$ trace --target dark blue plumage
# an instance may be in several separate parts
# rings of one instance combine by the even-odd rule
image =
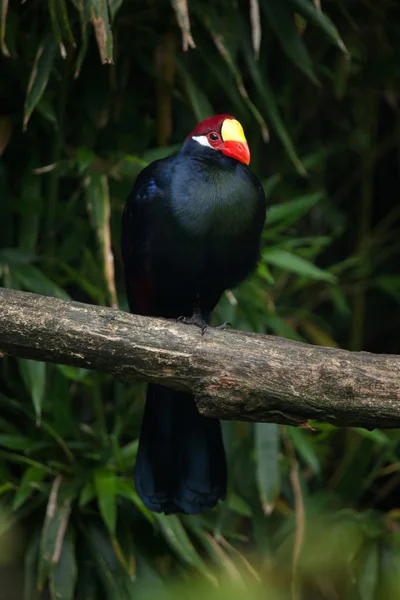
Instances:
[[[257,264],[260,248],[260,238],[265,216],[265,198],[261,185],[244,164],[231,156],[235,149],[230,142],[228,157],[224,152],[224,141],[220,135],[221,149],[205,145],[204,137],[214,130],[220,134],[223,121],[234,118],[223,115],[204,122],[189,137],[178,153],[153,163],[141,172],[128,199],[123,216],[122,250],[130,311],[135,313],[169,318],[190,317],[193,313],[208,322],[212,311],[224,291],[240,283]],[[169,513],[182,512],[191,514],[212,508],[226,494],[226,464],[219,421],[201,416],[197,411],[193,397],[158,385],[149,384],[135,469],[135,479],[137,490],[145,505],[152,511]]]

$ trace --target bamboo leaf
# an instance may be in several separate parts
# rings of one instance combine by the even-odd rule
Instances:
[[[272,423],[255,423],[254,427],[255,437],[256,463],[256,479],[262,507],[265,514],[269,515],[273,511],[280,489],[280,475],[279,464],[280,442],[280,434],[279,425]]]
[[[296,221],[300,218],[321,200],[325,195],[321,192],[314,192],[316,193],[306,195],[293,200],[271,205],[268,210],[267,218],[269,227],[281,221],[285,223],[285,225]]]
[[[7,47],[5,42],[6,28],[6,23],[8,8],[8,0],[0,0],[0,45],[1,51],[4,56],[10,56],[10,53]]]
[[[60,556],[53,569],[50,576],[50,588],[52,600],[74,600],[77,577],[77,568],[74,543],[72,534],[69,528],[64,537]]]
[[[117,489],[116,482],[116,476],[114,472],[107,469],[101,468],[96,470],[94,477],[94,485],[101,515],[106,526],[112,536],[115,535],[117,512],[116,501],[116,493]]]
[[[77,58],[75,67],[75,71],[74,75],[77,79],[81,70],[83,62],[87,52],[89,35],[88,32],[88,26],[90,22],[90,3],[81,1],[78,6],[80,23],[81,33],[81,41]]]
[[[38,584],[39,590],[42,590],[46,581],[50,575],[55,564],[59,561],[66,531],[67,530],[71,509],[71,497],[60,498],[60,488],[62,481],[62,477],[58,476],[54,479],[46,510],[46,515],[41,538],[40,552],[38,572]]]
[[[209,9],[206,14],[200,11],[199,15],[210,35],[218,51],[225,62],[229,70],[235,79],[237,89],[243,101],[259,125],[264,142],[269,140],[269,132],[268,127],[261,113],[252,100],[251,100],[244,82],[242,73],[238,68],[226,37],[221,29],[217,27],[218,19],[216,13]]]
[[[259,58],[261,41],[261,24],[260,9],[258,0],[250,0],[250,14],[251,30],[254,55],[257,59]]]
[[[299,428],[295,427],[287,427],[287,433],[294,445],[296,451],[304,461],[315,473],[319,473],[321,469],[320,461],[309,437],[306,432]]]
[[[84,486],[81,491],[79,498],[79,506],[80,508],[84,508],[87,504],[93,500],[96,494],[95,489],[93,483],[89,480]]]
[[[213,582],[216,580],[196,550],[189,538],[180,520],[174,515],[170,515],[156,514],[156,519],[165,538],[169,545],[176,553],[182,561],[196,568],[210,580]]]
[[[18,359],[18,366],[28,392],[31,396],[34,408],[38,422],[40,422],[43,402],[45,397],[46,375],[46,363],[38,361],[23,359]]]
[[[11,138],[13,126],[12,128],[12,121],[8,115],[0,115],[0,157],[2,156]]]
[[[24,111],[24,119],[23,123],[25,131],[33,111],[41,98],[47,86],[55,58],[57,47],[56,41],[51,33],[45,39],[43,43],[39,45],[31,73],[26,96]]]
[[[313,23],[321,29],[327,36],[334,43],[346,54],[349,53],[336,27],[327,15],[320,10],[317,9],[313,3],[308,0],[290,0],[290,1],[297,12],[302,15],[305,19]]]
[[[126,600],[123,590],[123,585],[125,573],[122,568],[121,564],[116,554],[110,539],[103,530],[92,525],[85,532],[91,547],[91,553],[97,565],[99,575],[107,593],[107,597],[111,600]]]
[[[31,539],[26,551],[24,559],[24,600],[38,600],[37,579],[37,570],[40,548],[40,537],[37,531],[35,531],[35,535],[32,535]]]
[[[248,36],[242,23],[242,31],[241,38],[247,64],[255,85],[259,93],[263,100],[265,109],[268,114],[271,124],[279,138],[287,153],[297,170],[301,175],[305,175],[306,171],[299,158],[292,140],[281,116],[278,107],[273,91],[269,84],[265,73],[261,74],[260,66],[255,59],[248,39]]]
[[[130,501],[145,517],[148,521],[154,522],[155,519],[153,513],[146,508],[135,490],[134,486],[133,481],[125,481],[119,479],[117,482],[117,495],[118,495]]]
[[[360,600],[375,600],[377,597],[377,592],[379,580],[379,573],[380,567],[379,563],[380,553],[378,545],[376,542],[371,542],[363,553],[364,555],[364,560],[359,573],[358,584],[358,589],[360,596],[359,595]]]
[[[28,467],[25,472],[20,482],[19,487],[16,494],[15,494],[12,506],[12,510],[15,511],[19,509],[25,502],[35,490],[38,484],[45,478],[47,474],[46,470],[40,467]]]
[[[110,22],[108,5],[107,0],[90,0],[91,12],[90,10],[91,19],[94,29],[99,50],[102,63],[113,63],[113,39]]]
[[[199,87],[189,71],[184,67],[181,61],[177,60],[177,66],[183,81],[189,101],[196,118],[199,122],[213,115],[214,114],[214,110],[209,101],[207,96],[201,88]]]
[[[60,19],[66,36],[71,45],[76,46],[73,34],[70,26],[67,7],[66,0],[59,0],[57,7],[60,15]]]
[[[66,58],[67,54],[65,47],[62,40],[62,34],[60,25],[58,17],[58,9],[59,3],[63,3],[64,0],[48,0],[49,10],[51,20],[54,34],[59,46],[62,58]]]
[[[271,27],[274,31],[278,38],[284,51],[290,60],[308,76],[313,83],[319,83],[314,72],[310,56],[306,47],[297,30],[293,13],[289,7],[289,3],[281,0],[262,0],[262,7],[269,21]]]
[[[171,0],[177,19],[180,28],[182,32],[182,40],[183,50],[186,51],[190,48],[195,48],[195,43],[192,36],[191,31],[190,21],[187,0]]]
[[[112,252],[110,223],[111,209],[107,176],[103,175],[101,176],[92,176],[86,180],[86,199],[88,208],[92,218],[99,242],[101,251],[104,276],[109,294],[111,306],[117,308],[118,304],[117,295],[115,286],[114,265],[114,257]]]
[[[31,444],[31,440],[27,437],[22,435],[16,434],[6,434],[0,433],[0,446],[13,450],[26,450]]]
[[[330,273],[321,269],[309,261],[299,256],[277,248],[272,248],[263,252],[263,257],[266,262],[273,265],[311,279],[323,281],[327,281],[333,284],[336,280],[336,277]]]
[[[112,21],[115,18],[116,14],[121,7],[123,3],[124,0],[108,0],[109,8]]]
[[[311,342],[317,345],[328,347],[332,347],[337,348],[339,344],[329,334],[320,327],[310,320],[304,319],[301,323],[301,327]]]
[[[14,265],[11,272],[12,276],[18,283],[21,287],[28,291],[39,294],[44,295],[57,297],[66,300],[71,300],[70,296],[60,287],[48,278],[35,266],[26,264],[19,263]]]

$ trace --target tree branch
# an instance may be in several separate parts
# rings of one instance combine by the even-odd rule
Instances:
[[[308,345],[272,336],[258,335],[235,331],[223,332],[209,329],[202,338],[198,328],[165,320],[138,316],[115,310],[0,288],[0,352],[14,356],[83,367],[109,373],[126,381],[139,378],[193,393],[201,413],[208,416],[229,419],[285,423],[294,425],[304,424],[310,419],[330,422],[337,425],[373,427],[400,427],[400,357],[392,355],[376,355]]]

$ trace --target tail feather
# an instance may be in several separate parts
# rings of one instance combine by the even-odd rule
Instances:
[[[149,384],[145,410],[142,424],[135,470],[135,480],[136,488],[145,505],[154,512],[195,514],[214,507],[220,499],[224,500],[226,493],[226,462],[220,422],[215,419],[206,418],[198,413],[194,400],[190,395],[153,384]]]

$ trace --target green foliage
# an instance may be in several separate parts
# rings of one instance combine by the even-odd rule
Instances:
[[[399,149],[396,95],[399,77],[399,14],[393,2],[327,3],[325,14],[313,0],[264,0],[237,4],[230,0],[140,2],[136,0],[51,0],[47,3],[14,3],[0,0],[0,285],[126,309],[119,252],[120,219],[126,197],[138,172],[149,162],[175,150],[197,121],[218,112],[232,113],[242,122],[252,149],[252,166],[262,179],[270,204],[261,261],[255,276],[223,297],[214,317],[240,328],[323,345],[399,353],[400,252],[396,162]],[[0,566],[19,565],[25,598],[120,600],[171,596],[291,599],[386,599],[399,597],[399,432],[339,430],[330,425],[312,422],[296,429],[269,424],[224,423],[230,477],[227,501],[209,514],[193,517],[153,515],[143,507],[131,480],[143,403],[143,385],[127,386],[85,369],[3,358],[0,363]]]

